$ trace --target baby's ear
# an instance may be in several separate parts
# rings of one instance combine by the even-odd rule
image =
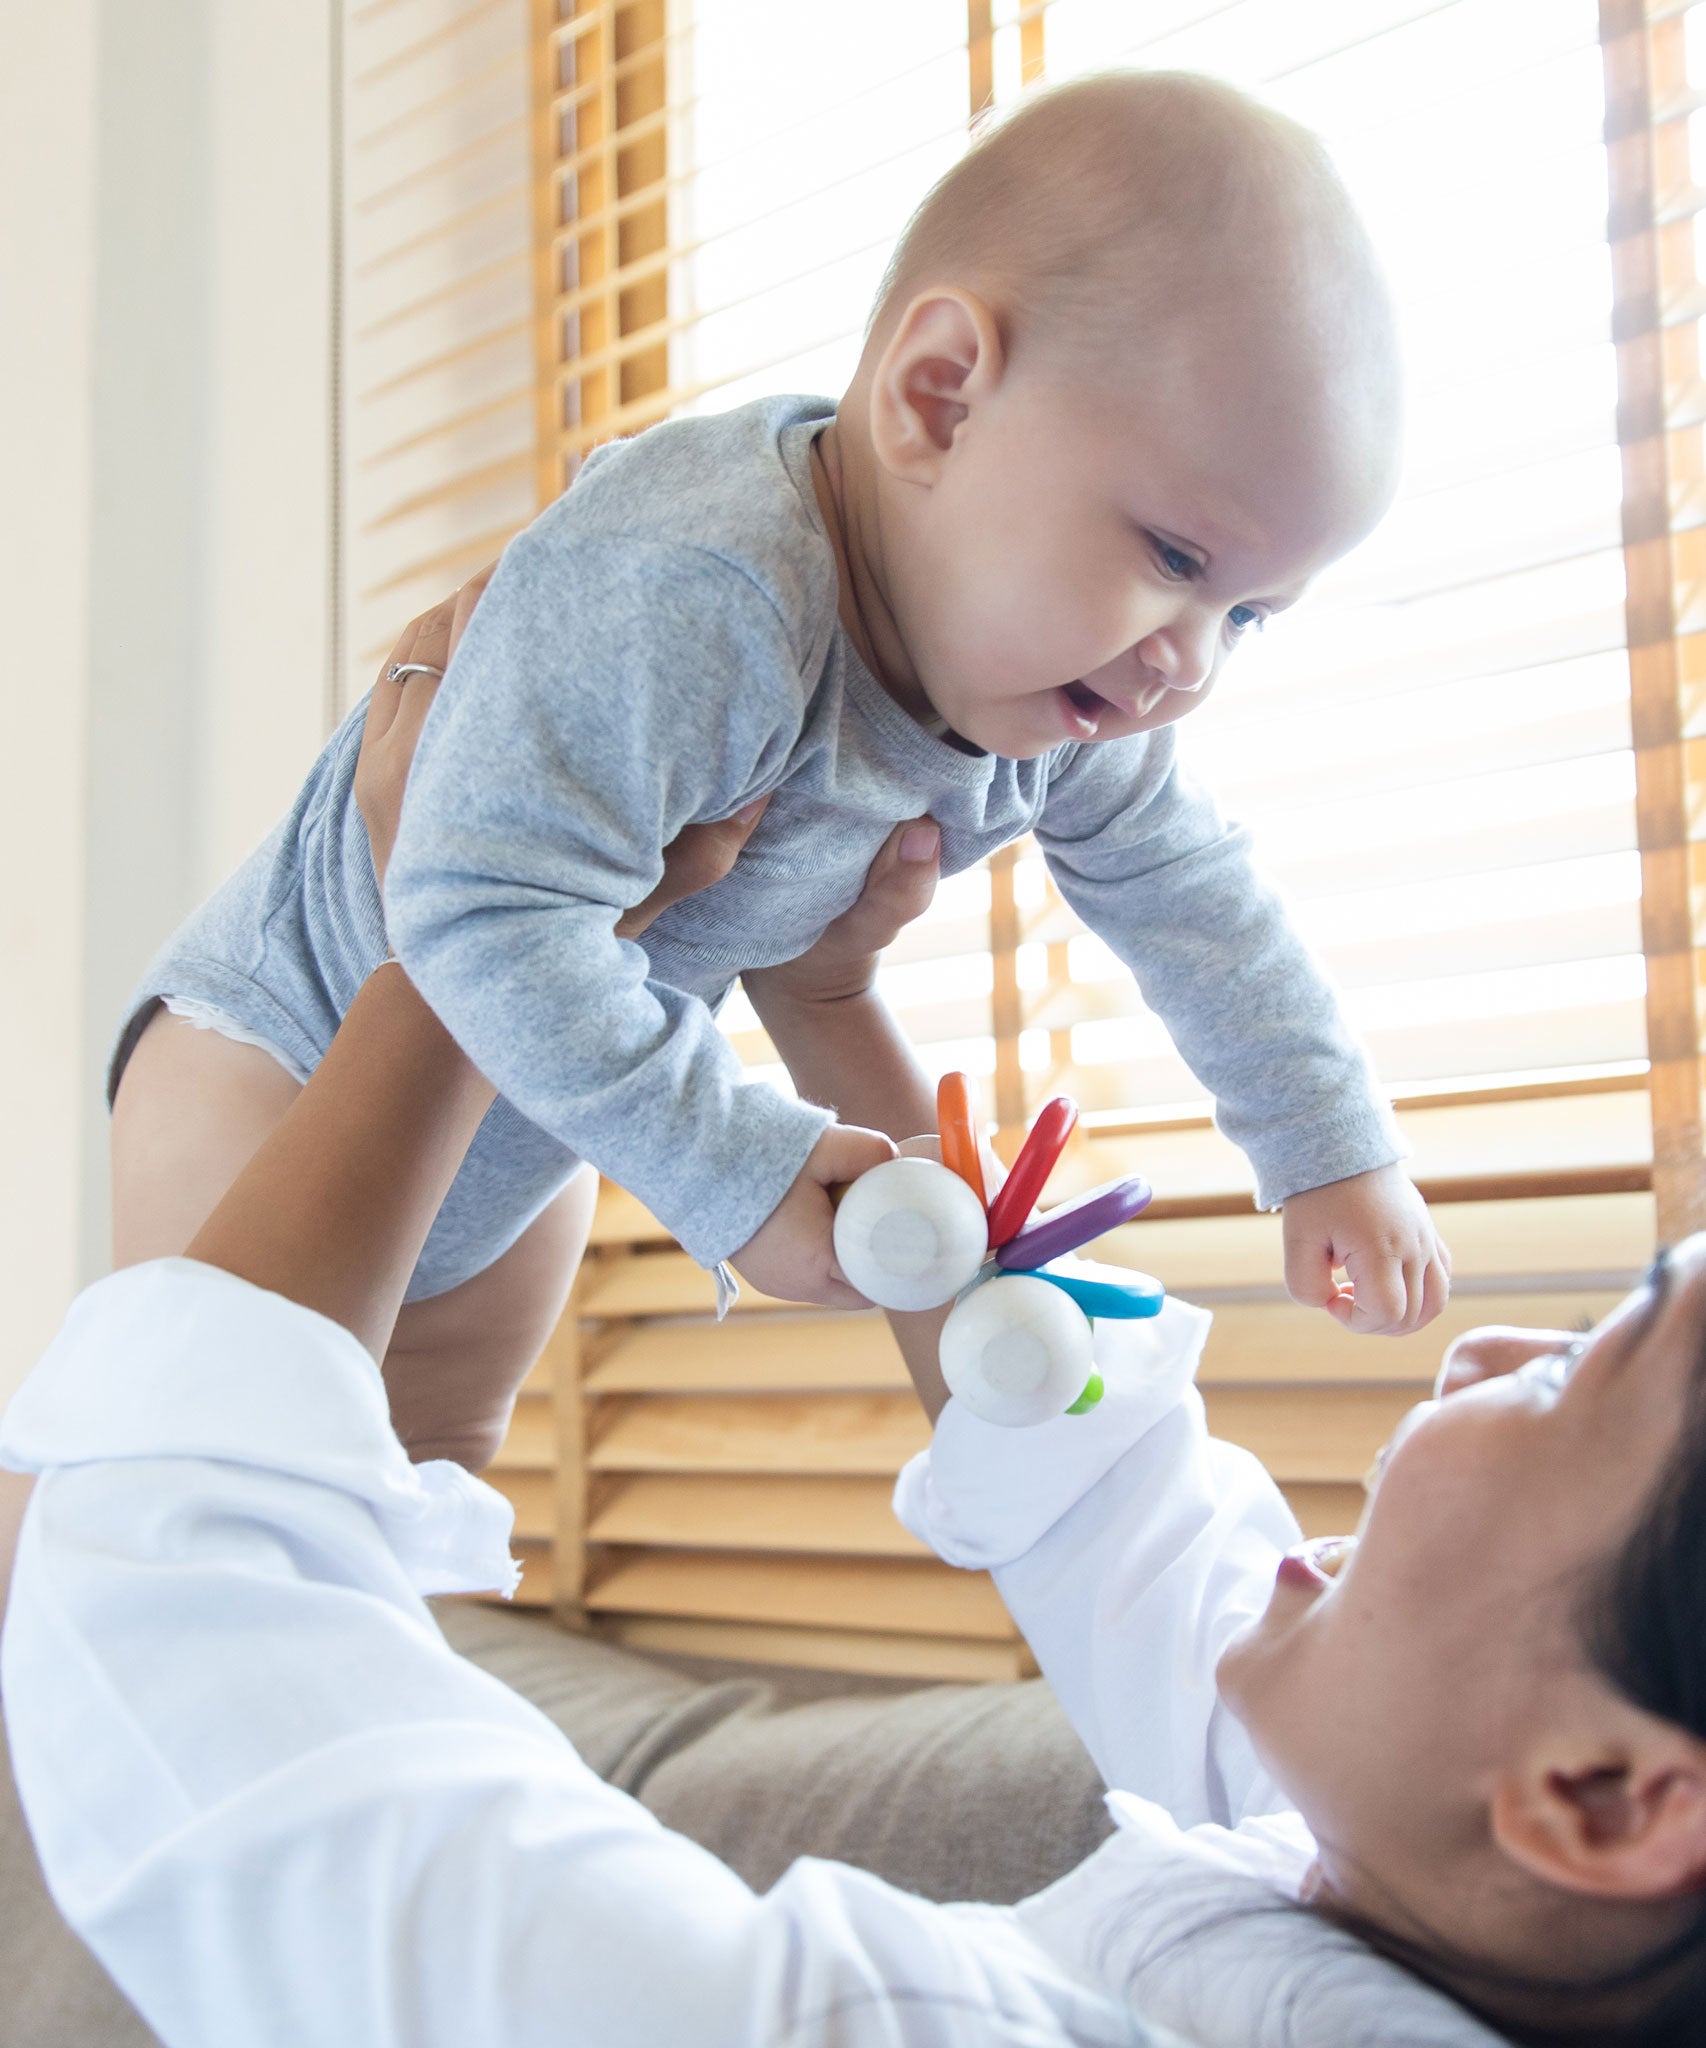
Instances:
[[[879,358],[871,384],[870,426],[873,448],[884,467],[902,480],[930,485],[937,479],[958,430],[974,406],[996,389],[1005,368],[1004,350],[993,316],[979,298],[958,288],[941,288],[922,293],[906,306]]]

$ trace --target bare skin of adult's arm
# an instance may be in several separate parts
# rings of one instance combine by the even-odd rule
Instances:
[[[861,897],[800,960],[744,975],[742,985],[802,1095],[835,1109],[841,1120],[884,1131],[907,1152],[937,1157],[935,1090],[874,984],[881,953],[903,926],[928,908],[938,875],[939,833],[930,819],[917,819],[897,827],[872,864]],[[922,1406],[933,1423],[949,1397],[939,1366],[939,1337],[950,1306],[914,1313],[884,1312]]]
[[[414,1265],[440,1205],[495,1092],[464,1056],[395,963],[387,963],[365,982],[315,1073],[191,1242],[187,1254],[326,1315],[349,1329],[377,1359],[383,1357]]]

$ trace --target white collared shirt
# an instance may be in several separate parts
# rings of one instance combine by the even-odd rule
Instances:
[[[1385,2039],[1463,2047],[1492,2039],[1446,2003],[1283,1901],[1309,1859],[1309,1842],[1212,1699],[1212,1662],[1227,1625],[1261,1594],[1289,1520],[1251,1461],[1208,1444],[1189,1379],[1207,1318],[1180,1307],[1150,1325],[1099,1325],[1107,1411],[1029,1432],[985,1431],[949,1407],[932,1456],[902,1477],[903,1511],[959,1562],[987,1562],[1112,1782],[1119,1833],[1070,1877],[1018,1908],[936,1906],[842,1865],[802,1860],[764,1896],[593,1775],[547,1718],[446,1647],[422,1595],[513,1583],[507,1504],[454,1465],[410,1466],[389,1427],[383,1386],[367,1353],[339,1326],[214,1270],[177,1259],[128,1270],[90,1288],[4,1419],[0,1459],[40,1475],[21,1539],[0,1670],[19,1789],[55,1900],[170,2048],[899,2048],[1162,2042],[1169,2024],[1204,2048],[1256,2048],[1282,2006],[1296,2048]],[[1174,1936],[1199,1895],[1226,1954],[1205,1971]],[[1259,1965],[1233,1923],[1245,1906],[1284,1936]],[[1329,1985],[1326,2004],[1275,1996],[1289,1975]],[[1149,1643],[1111,1654],[1135,1626]]]

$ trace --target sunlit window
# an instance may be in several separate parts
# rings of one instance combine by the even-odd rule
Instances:
[[[1372,225],[1400,302],[1409,368],[1409,433],[1402,494],[1384,525],[1299,606],[1238,652],[1215,698],[1180,731],[1185,757],[1256,834],[1261,854],[1340,980],[1389,1084],[1618,1065],[1644,1056],[1643,986],[1628,707],[1601,59],[1593,0],[1246,0],[1233,5],[1054,0],[1040,16],[1049,79],[1119,63],[1204,70],[1253,89],[1324,136]],[[697,316],[680,331],[673,374],[694,408],[717,409],[765,391],[842,388],[889,249],[913,203],[962,146],[967,126],[964,6],[883,0],[852,13],[761,0],[694,0],[680,30],[683,94],[680,305]],[[1071,1033],[1069,1070],[1044,1074],[1106,1112],[1179,1104],[1200,1093],[1121,971],[1086,937],[1059,958],[1052,995],[1042,947],[1020,963],[1020,985]],[[991,1049],[959,1013],[988,986],[952,961],[894,966],[886,983],[934,1064],[991,1065]],[[1019,90],[1017,4],[996,10],[996,97]]]

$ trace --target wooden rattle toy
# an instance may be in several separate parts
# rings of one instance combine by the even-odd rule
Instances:
[[[986,1205],[986,1197],[972,1085],[969,1077],[962,1073],[950,1073],[942,1078],[938,1090],[938,1121],[943,1165],[964,1180],[976,1196],[980,1206]]]
[[[833,1235],[836,1258],[851,1285],[881,1307],[905,1311],[937,1307],[970,1285],[987,1256],[987,1223],[982,1201],[958,1174],[928,1159],[896,1158],[870,1169],[847,1187],[837,1206]]]
[[[1093,1378],[1092,1325],[1068,1294],[1029,1274],[992,1278],[959,1300],[942,1330],[939,1361],[951,1395],[984,1421],[1011,1427],[1032,1426],[1068,1412]]]
[[[1030,1271],[1077,1249],[1140,1213],[1153,1198],[1148,1182],[1139,1176],[1130,1176],[1091,1191],[1051,1210],[1042,1220],[1003,1242],[995,1254],[999,1265],[1006,1271]]]
[[[1141,1273],[1111,1278],[1107,1269],[1053,1271],[1047,1265],[1140,1213],[1152,1198],[1142,1176],[1127,1176],[1065,1203],[1026,1228],[1027,1220],[1077,1120],[1077,1106],[1064,1096],[1045,1104],[1001,1189],[987,1208],[972,1085],[964,1074],[950,1074],[939,1085],[938,1114],[943,1163],[902,1157],[871,1169],[843,1192],[833,1234],[837,1259],[850,1284],[882,1307],[914,1311],[956,1302],[941,1331],[940,1360],[949,1391],[971,1412],[1000,1426],[1027,1426],[1094,1407],[1104,1390],[1093,1363],[1092,1318],[1132,1319],[1158,1315],[1166,1297],[1160,1283]]]
[[[1077,1105],[1069,1097],[1056,1097],[1043,1106],[1007,1178],[990,1207],[989,1242],[992,1248],[1004,1246],[1020,1229],[1036,1203],[1078,1119]]]

